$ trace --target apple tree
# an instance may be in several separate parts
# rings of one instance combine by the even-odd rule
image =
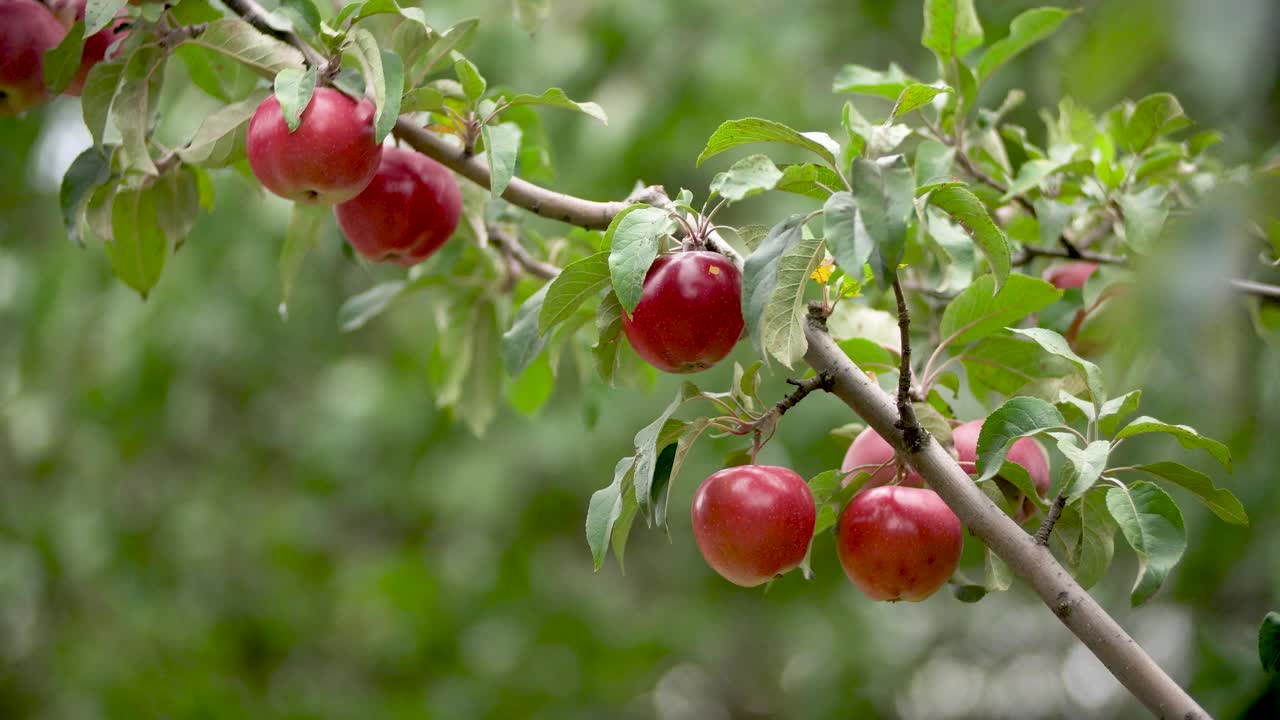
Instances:
[[[1248,525],[1247,511],[1231,490],[1232,454],[1181,417],[1152,417],[1141,410],[1143,388],[1101,368],[1106,354],[1159,352],[1116,336],[1135,301],[1135,279],[1211,194],[1236,192],[1280,169],[1277,154],[1231,166],[1213,155],[1221,133],[1195,127],[1175,96],[1157,92],[1095,113],[1067,98],[1042,110],[1044,142],[1006,118],[1026,97],[1016,89],[991,106],[979,102],[982,89],[1014,58],[1076,21],[1077,10],[1047,6],[1026,11],[992,42],[971,0],[924,0],[921,42],[936,58],[936,74],[915,78],[901,69],[846,65],[833,80],[833,133],[793,128],[762,116],[724,120],[694,161],[719,169],[707,188],[640,184],[624,199],[581,199],[544,186],[547,151],[540,112],[567,112],[607,125],[606,108],[558,89],[507,88],[485,73],[485,57],[467,54],[482,21],[433,28],[422,9],[392,0],[324,4],[291,0],[270,11],[253,0],[152,2],[0,0],[0,114],[23,114],[59,93],[78,94],[93,146],[74,160],[61,185],[61,210],[71,240],[99,249],[120,281],[151,301],[167,268],[184,262],[183,243],[214,200],[213,173],[233,173],[295,204],[287,237],[279,251],[280,313],[285,318],[309,252],[334,220],[358,262],[404,265],[400,275],[346,299],[337,324],[350,333],[412,295],[432,294],[439,342],[427,362],[439,405],[477,435],[508,409],[535,412],[558,382],[582,382],[601,389],[650,383],[656,372],[688,376],[667,408],[635,432],[633,452],[599,471],[603,486],[587,502],[584,563],[623,562],[628,539],[641,526],[666,530],[681,468],[703,437],[740,438],[740,448],[697,487],[691,511],[697,551],[726,581],[745,587],[804,581],[818,534],[834,532],[839,563],[868,601],[921,601],[948,587],[958,602],[975,603],[1020,579],[1155,716],[1208,717],[1088,592],[1122,551],[1137,557],[1130,603],[1144,605],[1175,572],[1189,544],[1180,503],[1200,502],[1225,524]],[[794,407],[813,393],[830,393],[852,410],[845,462],[806,480],[793,470],[756,461]],[[1280,222],[1253,216],[1251,263],[1224,281],[1263,336],[1280,327]],[[184,143],[159,142],[155,99],[178,62],[197,89],[222,103]],[[1215,478],[1184,463],[1183,456],[1131,466],[1114,458],[1121,444],[1159,442],[1161,436],[1220,465]],[[760,195],[783,193],[804,200],[804,212],[739,223]],[[722,363],[740,343],[749,344],[757,360],[734,366],[730,385],[707,387],[696,374]],[[795,389],[780,397],[761,397],[764,377],[785,377]],[[1275,663],[1275,619],[1263,625],[1264,662]],[[536,2],[516,4],[531,27],[546,13]],[[978,564],[961,562],[965,545],[980,547]],[[535,216],[560,223],[552,234]]]

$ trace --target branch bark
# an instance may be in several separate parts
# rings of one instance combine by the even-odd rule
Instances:
[[[981,540],[1030,585],[1065,626],[1079,638],[1113,674],[1119,682],[1157,717],[1185,720],[1208,718],[1208,714],[1179,686],[1069,574],[1044,547],[1014,523],[978,489],[969,476],[932,437],[919,452],[909,454],[901,432],[896,425],[899,418],[892,399],[848,359],[819,322],[811,319],[806,329],[809,348],[804,359],[817,372],[830,374],[835,382],[831,391],[855,411],[868,425],[898,449],[965,524]]]

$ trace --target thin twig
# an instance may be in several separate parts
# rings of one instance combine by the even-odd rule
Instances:
[[[1060,493],[1051,506],[1043,522],[1035,534],[1035,542],[1040,545],[1047,546],[1050,535],[1066,504],[1067,499],[1065,493]]]
[[[804,380],[786,379],[787,383],[796,387],[797,389],[774,404],[774,411],[780,416],[796,405],[808,395],[817,390],[829,391],[833,386],[833,379],[828,373],[820,373],[815,376]]]
[[[560,271],[558,267],[534,258],[517,238],[503,227],[496,224],[489,224],[487,228],[488,235],[498,246],[502,252],[510,258],[522,271],[543,279],[553,279],[559,275]]]
[[[901,348],[901,360],[898,383],[897,404],[899,420],[896,426],[903,431],[904,441],[909,452],[917,452],[928,442],[929,434],[920,426],[911,401],[911,387],[912,381],[910,335],[910,317],[901,285],[895,273],[892,284],[897,303]]]

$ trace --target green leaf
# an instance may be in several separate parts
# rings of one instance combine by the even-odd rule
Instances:
[[[989,548],[985,548],[984,583],[989,592],[1003,592],[1008,590],[1012,583],[1013,575],[1011,570],[1005,562]]]
[[[654,523],[660,527],[667,527],[666,521],[670,496],[670,489],[674,484],[688,453],[701,435],[710,425],[711,418],[698,418],[684,425],[683,430],[676,442],[669,473],[667,474],[665,500],[662,504],[656,502],[657,492],[652,492],[654,496]],[[658,463],[661,467],[661,455]],[[658,489],[655,483],[654,491]]]
[[[833,92],[878,96],[891,100],[896,100],[912,80],[898,65],[891,63],[886,71],[878,71],[858,65],[846,65],[836,75],[832,88]]]
[[[835,153],[839,151],[839,145],[826,134],[817,132],[802,133],[780,123],[758,118],[747,118],[725,122],[715,131],[695,163],[699,166],[707,159],[734,147],[755,142],[781,142],[805,148],[815,153],[829,164],[835,164]]]
[[[902,116],[929,103],[940,94],[953,92],[951,88],[943,84],[928,85],[920,83],[913,83],[903,88],[890,113],[891,120]]]
[[[70,165],[61,182],[59,197],[64,225],[70,238],[83,247],[83,240],[81,230],[81,219],[88,196],[99,186],[107,182],[111,175],[111,162],[110,153],[96,147],[90,147],[83,151]]]
[[[390,132],[398,118],[404,83],[404,71],[401,59],[393,52],[380,49],[372,33],[362,28],[354,28],[349,35],[349,48],[359,59],[368,89],[372,95],[376,109],[375,124],[375,140],[380,143]]]
[[[601,302],[596,315],[597,341],[592,347],[592,354],[595,359],[598,373],[601,379],[610,387],[614,387],[614,377],[618,368],[622,346],[622,309],[615,293],[610,289]]]
[[[1061,359],[1047,353],[1035,343],[1001,334],[986,336],[963,351],[960,357],[971,386],[977,392],[987,388],[1005,396],[1017,394],[1020,389],[1040,378],[1060,377],[1073,372],[1073,367]]]
[[[1118,199],[1124,216],[1125,244],[1136,253],[1147,255],[1151,253],[1159,237],[1169,213],[1169,208],[1165,201],[1167,189],[1161,186],[1151,186],[1141,192],[1124,194]]]
[[[283,0],[276,12],[288,18],[291,24],[304,35],[313,37],[319,34],[322,21],[318,10],[312,0]]]
[[[775,190],[801,195],[824,201],[835,191],[843,187],[844,183],[833,170],[825,166],[809,163],[785,164],[779,167],[783,174],[774,187]]]
[[[1006,37],[992,44],[982,55],[977,62],[976,71],[978,82],[984,82],[999,68],[1022,52],[1053,34],[1062,22],[1078,11],[1051,7],[1044,7],[1025,11],[1014,18],[1010,26],[1010,32]]]
[[[1097,415],[1100,431],[1105,435],[1109,436],[1113,434],[1123,419],[1137,410],[1141,396],[1141,390],[1135,390],[1121,396],[1107,400],[1099,409]]]
[[[225,167],[243,157],[245,129],[257,108],[271,92],[265,89],[260,89],[241,101],[229,104],[218,110],[204,120],[189,143],[176,151],[184,162],[210,168]]]
[[[999,292],[992,292],[996,287],[996,279],[990,275],[980,276],[963,292],[950,302],[944,311],[940,326],[940,333],[943,338],[942,345],[963,345],[993,334],[1050,305],[1061,297],[1062,292],[1048,282],[1022,274],[1011,274]]]
[[[282,70],[289,67],[297,67],[304,64],[304,57],[296,48],[259,31],[247,22],[238,18],[224,18],[207,23],[203,32],[185,42],[217,52],[233,59],[249,67],[263,77],[273,78]]]
[[[902,155],[896,155],[873,161],[863,158],[854,158],[851,169],[851,180],[853,187],[853,199],[858,211],[858,217],[875,246],[871,256],[872,269],[881,287],[889,287],[905,252],[907,224],[914,207],[914,176]],[[856,272],[856,267],[842,266],[848,272]]]
[[[806,312],[805,287],[812,274],[824,256],[822,239],[802,239],[798,244],[784,252],[779,261],[776,284],[763,310],[760,331],[760,346],[790,369],[802,358],[808,347],[804,332]]]
[[[84,32],[85,38],[102,30],[113,21],[124,7],[128,0],[87,0],[84,5]]]
[[[460,21],[441,34],[425,55],[413,62],[410,86],[419,85],[441,60],[455,50],[462,51],[468,46],[474,36],[479,23],[478,19],[472,18]]]
[[[783,176],[782,172],[777,168],[769,157],[761,154],[746,157],[734,163],[726,172],[718,173],[713,179],[710,185],[710,190],[719,194],[732,203],[774,189]]]
[[[701,394],[697,387],[689,382],[683,382],[672,402],[649,424],[639,430],[634,437],[634,444],[636,455],[634,478],[638,504],[647,517],[651,507],[651,494],[658,455],[666,445],[677,441],[684,431],[686,424],[682,421],[673,420],[673,416],[685,402]]]
[[[498,396],[503,386],[503,370],[501,358],[501,340],[496,307],[493,302],[483,299],[474,303],[468,317],[464,355],[453,365],[457,374],[462,376],[461,383],[454,379],[450,384],[459,389],[446,404],[454,409],[455,414],[474,435],[481,437],[496,417]]]
[[[80,67],[84,44],[84,32],[85,26],[82,21],[76,21],[68,30],[66,34],[58,45],[44,52],[42,65],[44,82],[50,95],[56,95],[64,92]]]
[[[117,93],[128,59],[120,58],[115,60],[100,62],[94,65],[87,76],[81,99],[82,113],[84,121],[94,140],[95,146],[101,147],[112,104]]]
[[[1057,440],[1057,447],[1071,465],[1073,471],[1063,491],[1070,502],[1082,496],[1094,486],[1106,468],[1111,448],[1110,443],[1104,440],[1091,441],[1085,448],[1079,448],[1078,439],[1074,434],[1062,432],[1048,433]]]
[[[1024,163],[1019,169],[1016,177],[1009,187],[1007,191],[1001,198],[1001,202],[1006,202],[1033,189],[1040,187],[1047,178],[1055,174],[1076,172],[1085,173],[1091,172],[1093,168],[1092,162],[1087,160],[1062,163],[1046,159],[1032,159]]]
[[[659,251],[661,237],[669,233],[674,227],[668,211],[655,207],[643,207],[628,213],[612,229],[608,262],[613,288],[626,313],[633,313],[642,298],[644,280]]]
[[[783,255],[800,243],[802,236],[803,216],[793,215],[774,226],[758,247],[745,259],[743,271],[743,293],[742,298],[744,322],[758,352],[762,358],[767,358],[763,343],[763,315],[778,283],[779,265]]]
[[[540,95],[520,94],[508,98],[507,103],[512,106],[529,105],[539,105],[573,110],[587,115],[607,126],[609,121],[606,114],[601,106],[593,102],[580,102],[569,99],[564,91],[559,88],[550,88]]]
[[[359,10],[352,22],[358,22],[367,18],[383,14],[395,14],[412,21],[425,27],[425,16],[421,9],[414,7],[402,8],[396,0],[367,0],[359,5]]]
[[[151,189],[134,186],[120,186],[112,201],[111,222],[112,238],[105,246],[115,275],[124,283],[138,292],[145,301],[150,290],[158,282],[169,248],[169,241],[159,223],[157,196]]]
[[[929,193],[929,203],[946,212],[967,231],[987,258],[996,281],[995,289],[999,290],[1009,276],[1011,268],[1011,255],[1008,242],[1004,234],[994,223],[983,204],[970,190],[960,185],[944,185]]]
[[[1050,537],[1052,543],[1059,551],[1068,569],[1083,588],[1089,589],[1104,577],[1111,564],[1114,554],[1114,537],[1116,525],[1107,508],[1105,491],[1100,490],[1086,494],[1082,500],[1066,505]]]
[[[507,188],[514,174],[520,146],[521,134],[519,126],[514,123],[505,122],[500,124],[483,126],[482,133],[485,145],[485,154],[490,168],[490,191],[494,197],[501,197]]]
[[[952,176],[952,168],[956,151],[954,147],[948,146],[933,140],[927,140],[920,143],[916,148],[914,168],[917,186],[937,182],[950,180]]]
[[[421,87],[409,91],[402,96],[401,107],[401,113],[408,113],[440,110],[444,108],[445,99],[443,94],[437,89],[430,87]]]
[[[1248,518],[1242,504],[1229,490],[1217,488],[1210,477],[1201,472],[1172,461],[1162,461],[1154,463],[1136,466],[1134,469],[1145,472],[1184,488],[1192,493],[1219,518],[1234,525],[1248,526]]]
[[[1263,669],[1268,673],[1274,673],[1280,670],[1280,613],[1272,611],[1265,616],[1259,631],[1258,650]]]
[[[127,63],[113,108],[112,117],[121,134],[126,168],[152,175],[158,174],[149,152],[148,141],[152,111],[150,96],[152,76],[163,64],[164,55],[155,46],[143,46],[134,52]]]
[[[1174,96],[1167,93],[1158,93],[1146,97],[1139,101],[1126,122],[1124,129],[1124,139],[1127,146],[1133,153],[1141,153],[1163,135],[1174,132],[1190,125],[1190,120],[1186,117],[1180,104]]]
[[[1233,468],[1230,450],[1220,442],[1201,435],[1191,426],[1170,424],[1148,416],[1141,416],[1124,427],[1113,439],[1118,440],[1142,434],[1155,433],[1164,433],[1174,436],[1184,448],[1193,449],[1198,448],[1206,451],[1229,471]]]
[[[465,58],[460,58],[455,63],[454,67],[456,76],[467,98],[473,102],[479,100],[485,93],[487,86],[486,80],[479,72],[475,65]]]
[[[157,197],[157,222],[169,241],[171,249],[175,250],[181,246],[195,224],[200,209],[200,194],[197,177],[193,168],[180,166],[163,174],[155,180],[151,190]]]
[[[558,324],[576,312],[582,303],[608,285],[610,278],[608,252],[601,252],[568,264],[549,286],[539,317],[538,327],[541,334],[545,334]]]
[[[288,128],[291,133],[297,130],[300,125],[302,113],[310,103],[316,85],[317,75],[315,68],[309,65],[302,69],[294,67],[282,69],[274,78],[274,94],[278,101]]]
[[[502,355],[507,372],[513,377],[520,376],[539,354],[546,343],[546,337],[539,333],[538,321],[550,284],[546,284],[523,302],[511,327],[502,337]]]
[[[1137,555],[1139,562],[1138,576],[1131,593],[1131,602],[1134,607],[1142,604],[1157,592],[1168,574],[1180,559],[1187,546],[1183,518],[1176,504],[1170,496],[1153,483],[1140,481],[1126,487],[1113,487],[1107,491],[1106,504],[1122,533]]]
[[[858,209],[850,192],[840,191],[830,196],[824,206],[824,235],[827,245],[837,264],[847,272],[857,274],[870,257],[875,248],[875,244],[858,214]]]
[[[926,0],[924,7],[924,29],[921,42],[923,46],[933,51],[941,64],[946,65],[951,58],[963,56],[981,45],[983,41],[983,30],[971,0]]]
[[[1026,397],[1016,397],[1007,401],[987,417],[981,428],[977,445],[977,461],[978,481],[982,482],[996,475],[1004,463],[1008,450],[1016,440],[1048,428],[1062,426],[1065,422],[1060,412],[1052,405],[1036,398]]]
[[[539,355],[520,375],[506,385],[508,401],[513,409],[529,417],[535,417],[554,391],[555,377],[548,355]]]
[[[362,327],[375,317],[383,313],[405,290],[407,284],[401,280],[379,284],[346,300],[340,308],[338,314],[339,326],[343,332],[351,332]]]
[[[306,255],[318,244],[323,229],[330,214],[328,206],[311,206],[300,204],[294,204],[278,263],[279,274],[281,283],[281,299],[279,310],[282,318],[287,318],[287,306]]]
[[[1047,351],[1071,362],[1086,383],[1096,407],[1100,407],[1107,399],[1101,372],[1097,365],[1081,358],[1073,352],[1064,338],[1054,331],[1041,328],[1009,328],[1013,332],[1032,339]]]
[[[635,467],[635,457],[626,457],[616,463],[613,481],[606,487],[593,493],[590,499],[586,521],[586,537],[594,562],[594,567],[598,571],[603,564],[606,551],[615,525],[623,511],[623,497],[624,487],[633,492],[630,486]]]

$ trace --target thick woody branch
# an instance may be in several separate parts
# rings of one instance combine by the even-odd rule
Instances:
[[[819,322],[811,321],[805,331],[809,346],[805,359],[815,371],[829,373],[835,382],[831,391],[853,409],[871,428],[889,441],[926,480],[971,531],[1028,583],[1060,620],[1100,659],[1118,681],[1157,717],[1190,720],[1210,717],[1058,563],[1045,546],[1038,544],[979,490],[970,477],[932,437],[919,452],[907,453],[894,401],[842,352]]]

